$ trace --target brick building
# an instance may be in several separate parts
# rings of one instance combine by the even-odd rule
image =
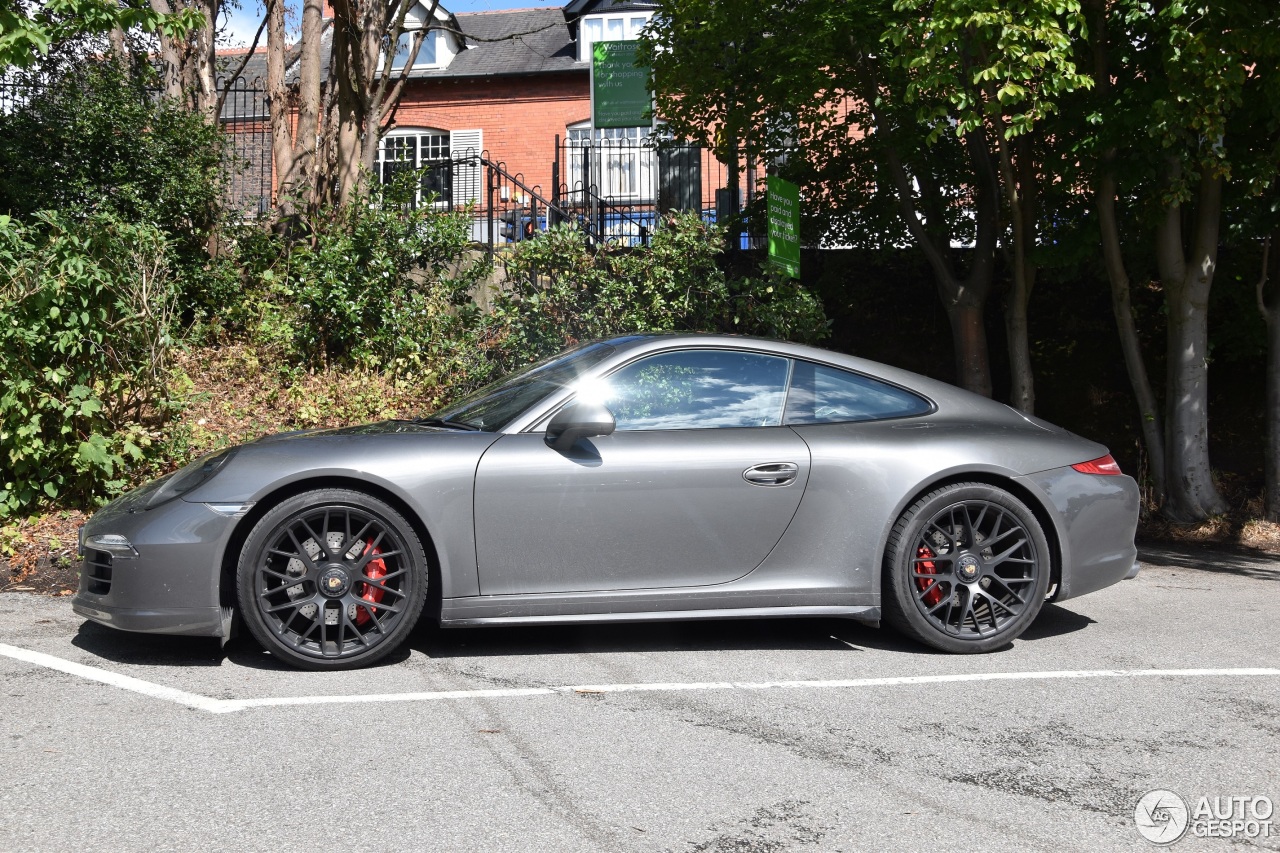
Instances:
[[[448,205],[476,204],[482,215],[503,204],[507,223],[523,216],[525,229],[545,227],[547,201],[576,212],[592,207],[597,225],[608,220],[610,233],[635,235],[652,222],[655,208],[713,209],[720,169],[702,150],[658,151],[651,146],[655,128],[594,128],[591,118],[591,46],[596,40],[634,40],[652,15],[655,3],[642,0],[571,0],[564,7],[453,14],[440,6],[428,21],[430,4],[413,0],[393,65],[394,74],[403,72],[414,32],[426,31],[395,111],[390,116],[378,151],[377,178],[383,182],[401,170],[429,168],[422,187]],[[476,239],[493,240],[493,218],[487,229],[477,226]],[[529,205],[513,215],[509,205]]]

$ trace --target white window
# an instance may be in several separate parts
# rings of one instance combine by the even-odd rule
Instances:
[[[438,57],[438,46],[441,39],[440,31],[432,30],[424,35],[413,65],[414,68],[432,68],[441,66]],[[418,33],[407,30],[402,32],[397,43],[397,49],[392,61],[392,71],[399,71],[403,69],[408,61],[413,39]]]
[[[654,194],[656,162],[652,130],[648,128],[592,128],[587,122],[567,128],[568,158],[567,178],[570,192],[591,188],[593,195],[609,200],[651,200]]]
[[[390,132],[380,141],[376,169],[379,183],[390,183],[397,174],[427,168],[417,190],[417,201],[421,202],[423,195],[434,194],[438,204],[449,201],[452,195],[453,171],[450,159],[450,134],[446,131],[423,129],[397,129]]]
[[[651,13],[637,12],[618,14],[596,15],[583,18],[580,23],[579,35],[580,61],[587,62],[591,60],[591,47],[597,41],[638,40],[641,31],[650,19]]]

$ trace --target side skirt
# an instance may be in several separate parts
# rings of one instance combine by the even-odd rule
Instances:
[[[441,627],[469,627],[493,625],[542,624],[546,625],[596,623],[629,623],[663,621],[822,617],[829,618],[846,618],[878,625],[880,618],[880,606],[816,606],[812,605],[765,607],[723,608],[713,609],[634,612],[568,613],[533,615],[511,615],[509,606],[493,605],[495,611],[509,611],[505,614],[482,615],[484,608],[455,606],[464,599],[442,601]]]

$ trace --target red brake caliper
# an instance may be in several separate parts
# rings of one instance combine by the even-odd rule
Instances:
[[[373,545],[372,540],[367,540],[362,556],[372,554],[376,556],[365,565],[365,575],[372,580],[378,580],[386,576],[387,572],[385,561],[380,557],[375,557],[382,552]],[[358,597],[371,604],[376,604],[382,602],[385,592],[368,584],[362,584]],[[369,608],[359,607],[356,612],[355,623],[362,626],[370,620],[372,616]]]
[[[936,605],[944,598],[940,583],[935,580],[924,578],[917,578],[916,582],[919,590],[925,593],[923,599],[930,608]],[[936,575],[937,571],[935,564],[929,559],[935,556],[934,552],[922,544],[917,550],[918,570],[923,573]]]

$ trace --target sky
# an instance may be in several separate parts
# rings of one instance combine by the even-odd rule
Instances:
[[[241,0],[241,9],[230,9],[230,19],[227,31],[230,47],[247,47],[261,22],[264,11],[263,4],[257,0]],[[561,8],[566,0],[442,0],[441,5],[449,11],[455,13],[524,8]],[[260,47],[265,45],[265,37],[259,43]]]

